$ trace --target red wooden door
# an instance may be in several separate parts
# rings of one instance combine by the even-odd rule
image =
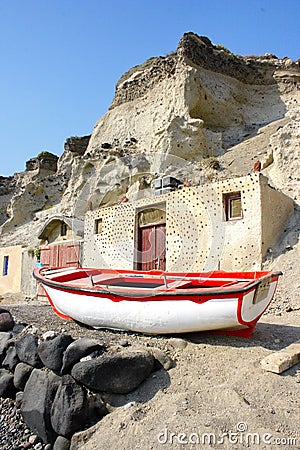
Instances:
[[[61,267],[72,267],[76,266],[77,267],[79,266],[80,256],[80,245],[79,243],[75,243],[69,244],[71,243],[67,244],[60,244],[59,246],[58,261],[58,266]]]
[[[80,252],[81,250],[80,245],[80,241],[75,243],[69,243],[53,245],[42,246],[40,249],[40,261],[44,267],[66,267],[74,266],[78,267],[80,264]]]
[[[52,268],[59,267],[79,267],[81,259],[81,242],[75,242],[73,243],[69,243],[50,245],[45,245],[40,248],[40,261],[45,268],[52,267]],[[37,292],[38,298],[46,298],[45,293],[43,288],[38,284],[38,290]]]
[[[138,248],[139,254],[139,260],[138,269],[145,271],[154,269],[161,270],[166,270],[166,224],[160,224],[158,225],[154,225],[146,226],[139,228]]]

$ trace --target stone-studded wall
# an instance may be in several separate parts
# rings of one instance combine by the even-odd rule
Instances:
[[[259,176],[254,174],[252,176],[230,179],[209,185],[189,188],[174,192],[167,204],[167,217],[172,219],[167,222],[167,243],[168,247],[167,258],[168,270],[175,271],[188,270],[192,271],[213,270],[220,268],[226,270],[238,270],[254,268],[260,268],[261,250],[260,227],[261,223],[260,210],[260,187]],[[223,200],[223,195],[235,192],[241,192],[243,218],[229,221],[225,220]]]
[[[161,196],[147,198],[130,203],[126,203],[88,213],[86,217],[85,228],[84,265],[120,269],[134,269],[136,233],[136,218],[139,211],[145,207],[160,207],[164,202],[166,206],[166,241],[167,253],[166,258],[168,271],[208,271],[220,268],[224,270],[257,270],[261,268],[262,259],[267,249],[262,239],[262,215],[270,209],[270,204],[261,203],[266,201],[266,197],[261,195],[261,188],[268,191],[272,189],[265,183],[265,178],[256,172],[248,176],[225,180],[207,185],[184,188]],[[242,214],[242,219],[226,221],[224,206],[224,194],[241,192]],[[278,217],[279,227],[269,228],[269,235],[274,231],[277,237],[287,218],[284,209],[282,217]],[[277,191],[272,204],[278,215],[277,203],[281,205],[283,194]],[[101,220],[102,233],[95,234],[95,223],[96,219]]]
[[[131,269],[133,268],[134,252],[135,214],[135,203],[124,203],[124,204],[98,210],[94,212],[88,212],[85,221],[85,233],[83,261],[83,266]],[[102,220],[102,232],[98,234],[95,233],[95,220]]]

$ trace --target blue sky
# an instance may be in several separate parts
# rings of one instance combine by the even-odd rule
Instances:
[[[45,150],[61,155],[66,137],[90,134],[96,121],[107,111],[114,95],[115,84],[125,71],[153,56],[164,55],[176,49],[179,40],[184,33],[190,31],[209,37],[214,44],[222,44],[234,53],[242,55],[272,53],[280,57],[288,56],[294,60],[299,58],[300,30],[299,26],[300,0],[153,0],[149,1],[135,0],[0,0],[0,50],[1,60],[0,83],[0,150],[1,154],[0,175],[8,175],[25,170],[25,161]]]

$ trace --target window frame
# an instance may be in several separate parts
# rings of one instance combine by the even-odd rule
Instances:
[[[243,215],[242,200],[241,191],[237,191],[233,192],[223,193],[223,204],[225,220],[226,222],[230,222],[243,219]],[[234,201],[235,200],[240,200],[240,215],[238,216],[232,216],[232,201]]]
[[[9,255],[4,255],[3,258],[3,266],[2,275],[4,276],[8,276],[9,260]]]
[[[67,228],[68,228],[66,223],[65,222],[61,222],[61,226],[60,233],[61,237],[63,237],[67,235]]]
[[[101,234],[103,231],[103,219],[101,218],[97,218],[96,220],[95,218],[94,225],[94,234],[97,235]]]

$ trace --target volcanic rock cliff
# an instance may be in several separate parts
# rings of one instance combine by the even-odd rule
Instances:
[[[179,43],[176,52],[163,57],[154,57],[126,72],[117,83],[115,95],[109,110],[95,125],[91,136],[69,138],[55,168],[31,163],[23,173],[0,179],[0,205],[1,245],[20,243],[32,245],[37,242],[36,231],[47,217],[58,212],[71,216],[83,216],[87,209],[117,202],[125,195],[130,199],[136,198],[142,191],[146,192],[156,175],[171,174],[196,184],[216,178],[240,175],[252,171],[254,163],[259,159],[262,164],[262,169],[276,187],[280,188],[297,202],[299,189],[299,149],[300,137],[299,114],[299,84],[300,78],[299,61],[293,62],[289,58],[279,59],[273,55],[243,57],[233,54],[222,46],[213,45],[209,39],[192,33],[185,33]]]

